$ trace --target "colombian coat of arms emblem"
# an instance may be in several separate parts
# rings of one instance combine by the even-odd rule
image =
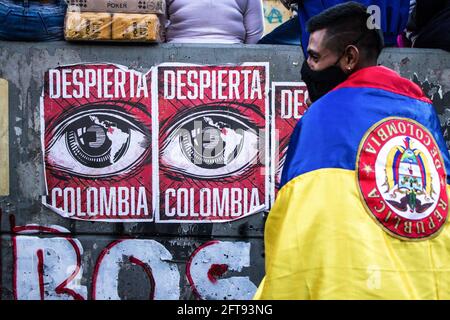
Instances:
[[[392,236],[408,240],[414,240],[427,239],[437,235],[446,221],[448,213],[448,199],[446,189],[446,172],[439,148],[430,132],[422,125],[410,119],[398,118],[388,118],[379,122],[369,129],[362,141],[359,148],[357,160],[357,181],[364,205],[369,213],[382,228]]]

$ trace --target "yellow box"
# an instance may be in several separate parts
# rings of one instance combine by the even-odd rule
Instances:
[[[75,12],[67,12],[65,24],[65,38],[68,40],[111,40],[111,25],[112,19],[111,14],[107,13],[81,12],[83,13]]]
[[[113,14],[112,21],[112,39],[116,40],[141,41],[156,42],[160,41],[160,22],[158,16],[154,14],[126,14],[119,13]]]

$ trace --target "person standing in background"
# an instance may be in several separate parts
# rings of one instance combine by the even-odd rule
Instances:
[[[416,48],[436,48],[450,51],[450,0],[417,0],[411,3],[412,9],[406,32],[406,38],[411,42],[410,45]]]
[[[262,37],[264,30],[264,20],[262,0],[167,0],[167,18],[170,22],[168,25],[166,35],[166,41],[170,43],[217,43],[236,44],[240,43],[251,44],[256,44]]]

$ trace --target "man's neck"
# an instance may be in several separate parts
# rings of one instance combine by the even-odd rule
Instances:
[[[358,71],[365,68],[369,67],[378,66],[377,61],[372,61],[368,62],[361,62],[357,65],[353,71],[354,72]]]

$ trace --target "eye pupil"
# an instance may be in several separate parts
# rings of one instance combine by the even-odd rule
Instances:
[[[89,147],[93,148],[94,149],[98,149],[105,144],[106,136],[105,129],[97,125],[93,125],[87,129],[87,131],[84,135],[86,139],[84,140],[89,141]],[[82,143],[83,141],[83,137],[80,139]]]
[[[212,150],[218,146],[220,142],[221,144],[220,132],[215,128],[214,128],[209,127],[204,130],[203,135],[203,147],[208,150]]]

